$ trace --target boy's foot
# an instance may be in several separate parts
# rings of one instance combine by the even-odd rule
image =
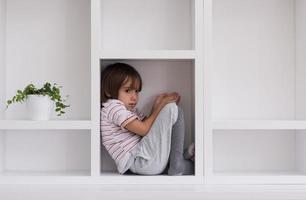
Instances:
[[[195,160],[195,143],[190,144],[192,145],[188,145],[190,146],[186,149],[185,150],[183,155],[185,159],[189,159],[193,161]]]

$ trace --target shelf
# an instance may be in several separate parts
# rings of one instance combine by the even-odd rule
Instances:
[[[213,121],[213,130],[302,130],[306,129],[306,121],[304,120],[215,120],[217,121]]]
[[[302,172],[294,171],[282,171],[274,170],[276,171],[270,170],[263,170],[261,171],[218,171],[214,172],[214,175],[217,176],[304,176],[306,177]]]
[[[90,130],[91,128],[91,121],[87,120],[59,120],[41,121],[21,120],[0,120],[0,130]]]
[[[136,51],[114,51],[108,50],[106,51],[102,51],[101,54],[100,58],[103,59],[154,59],[194,59],[196,58],[196,54],[194,50],[171,50],[141,51],[142,50]]]
[[[37,176],[42,176],[46,177],[51,176],[60,176],[58,177],[65,176],[90,176],[90,170],[79,170],[61,171],[18,171],[8,170],[6,171],[0,172],[0,176],[3,177],[7,176],[12,177],[21,177],[30,176],[28,177]]]

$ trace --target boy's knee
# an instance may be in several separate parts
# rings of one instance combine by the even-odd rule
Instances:
[[[168,103],[168,104],[164,106],[163,111],[164,112],[169,113],[171,116],[172,120],[172,124],[174,124],[176,122],[178,114],[178,107],[175,102],[171,102],[173,103]]]
[[[167,103],[169,104],[165,105],[163,109],[166,110],[177,112],[178,108],[178,107],[175,102],[171,102],[173,103]]]

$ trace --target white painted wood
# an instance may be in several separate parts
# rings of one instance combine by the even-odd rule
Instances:
[[[304,24],[304,1],[287,1],[269,0],[265,1],[243,0],[213,0],[213,27],[214,63],[211,75],[212,79],[212,101],[213,127],[214,131],[212,136],[214,153],[213,166],[215,172],[220,171],[228,172],[229,176],[225,177],[221,174],[206,177],[207,183],[242,184],[249,184],[256,183],[263,184],[303,183],[306,177],[283,173],[276,173],[280,170],[285,171],[293,171],[300,175],[303,174],[305,135],[302,130],[306,129],[304,118],[305,113],[304,99],[306,93],[302,91],[305,86],[304,74],[304,45],[303,40],[305,29]]]
[[[280,172],[279,174],[270,172],[266,174],[258,173],[257,175],[256,173],[251,175],[245,174],[236,175],[232,175],[229,173],[230,174],[225,176],[223,175],[217,176],[207,178],[207,183],[211,184],[230,185],[285,185],[283,184],[292,185],[305,185],[306,183],[306,179],[304,175],[296,175],[298,174],[293,175],[292,173],[282,173]]]
[[[191,4],[192,0],[144,0],[140,1],[136,0],[101,0],[101,38],[102,36],[101,44],[102,50],[114,50],[118,49],[131,50],[190,50],[192,47],[192,34],[191,27],[192,21]]]
[[[81,184],[97,184],[118,185],[118,184],[122,185],[124,184],[141,186],[140,185],[176,185],[193,185],[202,183],[202,178],[200,178],[189,176],[164,176],[160,175],[156,176],[136,176],[120,175],[112,173],[110,174],[104,174],[99,177],[84,176],[84,172],[70,172],[66,173],[54,172],[55,176],[51,173],[52,174],[39,173],[35,173],[30,176],[28,175],[20,176],[20,173],[13,174],[7,173],[11,176],[2,176],[0,180],[0,185],[3,184]]]
[[[302,120],[215,120],[217,121],[213,121],[213,130],[259,130],[257,129],[264,130],[302,130],[306,129],[306,121]]]
[[[196,55],[197,52],[193,50],[152,50],[148,51],[148,50],[144,51],[140,51],[114,50],[102,50],[100,58],[103,59],[195,59]]]
[[[42,121],[22,120],[0,120],[0,130],[66,130],[64,129],[70,130],[68,129],[75,130],[82,129],[87,130],[91,130],[92,128],[92,122],[88,120],[56,120]]]
[[[306,83],[305,79],[306,73],[306,60],[305,56],[306,50],[306,12],[305,14],[306,6],[306,1],[302,0],[296,0],[296,118],[302,120],[306,118],[306,107],[305,103],[306,97],[306,92],[305,94],[306,89],[305,85]],[[301,171],[306,172],[306,160],[305,156],[306,152],[306,136],[305,131],[297,131],[296,140],[297,164],[297,168]]]
[[[46,184],[42,185],[34,184],[29,185],[1,185],[0,199],[18,200],[21,196],[24,199],[39,200],[44,198],[62,200],[68,199],[81,200],[85,198],[89,200],[96,199],[110,199],[114,200],[131,199],[171,199],[175,196],[176,200],[194,199],[192,200],[211,199],[226,200],[231,199],[240,200],[251,199],[249,198],[260,200],[293,200],[304,200],[306,195],[305,185],[221,185],[212,185],[210,186],[196,185],[131,185],[127,184],[123,185],[99,185],[75,184],[69,185],[62,184],[58,185],[52,184],[53,185]]]
[[[102,184],[286,184],[306,184],[306,161],[304,157],[306,150],[305,91],[305,14],[306,0],[268,0],[264,1],[250,0],[146,0],[142,1],[130,0],[77,0],[34,1],[0,0],[0,42],[7,45],[0,45],[0,102],[11,96],[17,90],[32,80],[40,84],[46,80],[52,80],[64,86],[64,94],[70,94],[71,108],[62,120],[38,121],[21,120],[25,118],[23,105],[15,105],[6,112],[6,121],[0,106],[0,184],[7,183]],[[186,145],[196,140],[196,176],[182,176],[178,177],[121,175],[115,172],[115,166],[104,150],[100,150],[100,58],[103,66],[116,61],[129,63],[137,68],[143,77],[144,84],[139,107],[147,113],[151,108],[153,95],[166,91],[178,91],[182,96],[181,106],[185,112],[186,126]]]
[[[81,176],[90,176],[90,171],[88,170],[79,170],[61,171],[21,171],[7,170],[0,173],[1,176],[6,177],[29,177],[27,178],[36,177],[56,177],[61,178],[59,177]]]
[[[5,78],[6,80],[5,71],[5,58],[6,38],[6,0],[0,0],[0,50],[0,120],[4,119],[5,101]],[[4,137],[5,135],[3,131],[0,131],[0,172],[3,170],[4,166],[4,158],[3,160],[4,152]]]
[[[101,167],[100,164],[101,151],[100,150],[101,143],[100,138],[100,79],[100,62],[99,58],[100,54],[100,18],[101,20],[100,14],[101,0],[91,0],[91,120],[93,124],[91,132],[91,176],[99,176]]]
[[[204,89],[203,106],[204,109],[203,114],[204,125],[203,138],[204,139],[203,144],[203,151],[204,161],[203,165],[204,175],[204,181],[206,184],[206,177],[212,176],[213,168],[213,150],[212,127],[212,102],[211,100],[212,96],[211,73],[213,65],[213,43],[212,36],[213,38],[212,32],[213,12],[212,14],[213,8],[213,0],[204,0],[204,42],[204,70],[203,68],[204,73],[203,77],[204,81],[203,85]]]
[[[203,152],[204,148],[203,147],[204,143],[203,142],[204,138],[203,135],[204,131],[203,124],[204,114],[203,116],[204,111],[203,100],[204,100],[203,93],[204,92],[203,85],[204,69],[203,71],[204,65],[204,61],[203,56],[197,56],[194,62],[195,66],[193,73],[194,84],[193,88],[194,104],[194,114],[192,119],[195,121],[195,136],[194,136],[196,152],[195,159],[196,160],[195,165],[195,175],[198,177],[203,177],[204,172],[203,165]],[[195,0],[194,3],[194,18],[195,48],[197,55],[205,55],[203,47],[204,39],[203,41],[204,27],[204,14],[203,16],[204,8],[204,2],[201,0]]]
[[[4,131],[0,131],[0,174],[3,170],[5,165],[4,154],[5,156],[5,133]]]
[[[5,73],[5,59],[6,39],[6,0],[0,0],[0,45],[1,43],[0,48],[0,119],[2,119],[4,118],[5,100],[5,78],[6,80]]]
[[[0,121],[0,129],[7,131],[0,133],[1,156],[0,161],[3,171],[16,170],[31,174],[30,171],[45,171],[49,172],[60,171],[87,170],[90,174],[90,130],[94,127],[91,118],[91,103],[90,36],[90,0],[72,0],[38,1],[32,0],[24,1],[10,0],[8,1],[1,1],[1,5],[6,4],[4,13],[1,6],[0,24],[5,23],[6,32],[1,28],[0,38],[3,39],[3,32],[6,36],[5,41],[6,46],[4,54],[5,66],[5,80],[0,80],[0,88],[4,87],[5,99],[13,96],[17,89],[22,89],[31,82],[40,85],[46,81],[55,82],[63,86],[63,95],[69,94],[69,101],[70,107],[64,117],[57,117],[54,112],[52,119],[58,120],[42,122],[19,120],[26,118],[25,104],[14,104],[5,112],[6,117]],[[0,72],[3,72],[2,60],[1,58]]]

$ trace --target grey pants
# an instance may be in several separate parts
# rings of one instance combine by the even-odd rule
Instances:
[[[162,173],[165,169],[168,163],[171,145],[171,138],[172,128],[177,119],[178,111],[176,103],[169,103],[161,110],[158,116],[155,120],[148,134],[144,137],[142,139],[138,145],[137,149],[132,153],[134,156],[134,161],[130,169],[133,173],[147,175],[154,175]]]
[[[174,175],[179,175],[184,174],[184,167],[188,170],[190,170],[192,163],[189,161],[184,160],[182,154],[183,154],[184,134],[185,131],[183,114],[182,110],[174,103],[169,103],[161,110],[158,116],[152,126],[148,134],[144,137],[142,139],[135,151],[132,152],[134,161],[132,163],[130,169],[133,173],[145,175],[153,175],[160,174],[166,169],[170,156],[170,167],[167,174]],[[187,168],[181,165],[186,165],[187,163]]]

